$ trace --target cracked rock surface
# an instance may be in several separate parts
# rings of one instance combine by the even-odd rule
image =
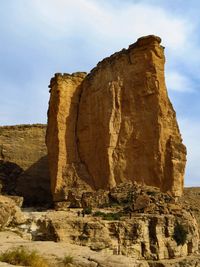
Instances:
[[[183,180],[186,158],[186,150],[183,144],[176,118],[176,114],[168,97],[164,74],[164,65],[165,61],[164,48],[160,45],[161,39],[152,35],[137,39],[136,43],[121,51],[114,54],[98,63],[96,67],[87,75],[83,73],[63,74],[56,74],[50,84],[50,96],[48,116],[48,126],[46,140],[49,158],[51,179],[51,185],[54,201],[60,201],[67,200],[72,190],[75,195],[87,190],[110,189],[125,181],[133,181],[157,187],[164,191],[169,191],[176,196],[181,196],[183,189]]]

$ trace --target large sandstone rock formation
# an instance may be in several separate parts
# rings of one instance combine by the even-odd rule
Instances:
[[[37,125],[28,125],[8,126],[0,127],[0,182],[3,194],[19,195],[24,197],[25,204],[32,205],[43,205],[51,202],[50,178],[48,164],[47,151],[45,143],[46,125],[35,124]]]
[[[84,73],[66,74],[56,74],[50,83],[51,93],[49,106],[48,119],[47,143],[50,167],[52,191],[56,201],[67,199],[69,195],[69,190],[84,189],[109,189],[124,181],[136,181],[141,183],[158,187],[163,191],[170,191],[176,196],[181,196],[183,188],[183,180],[186,158],[186,150],[180,134],[176,119],[176,115],[167,94],[164,75],[164,48],[160,45],[161,39],[155,36],[148,36],[139,39],[136,43],[100,62],[86,77]]]

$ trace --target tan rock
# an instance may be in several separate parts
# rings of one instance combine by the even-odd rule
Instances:
[[[5,227],[21,224],[25,222],[26,221],[25,217],[18,206],[16,204],[14,200],[8,197],[4,196],[0,196],[0,230],[4,229]]]
[[[186,209],[194,214],[197,220],[199,227],[199,234],[200,232],[200,187],[193,187],[189,188],[184,188],[184,193],[181,199],[179,200],[183,203],[182,204]]]
[[[85,79],[82,85],[83,91],[80,101],[77,132],[80,156],[93,178],[96,188],[106,188],[113,187],[117,184],[127,180],[135,181],[149,185],[157,186],[164,191],[172,191],[174,195],[178,196],[182,194],[186,152],[180,134],[176,119],[176,115],[167,94],[164,75],[164,68],[165,58],[163,53],[164,49],[160,44],[160,38],[153,36],[149,36],[139,39],[136,43],[130,46],[128,50],[123,50],[100,62],[97,66]]]
[[[11,249],[22,246],[31,251],[36,251],[45,258],[47,258],[53,266],[62,266],[61,261],[68,255],[72,257],[74,266],[72,267],[99,267],[97,266],[106,267],[184,267],[200,267],[200,259],[199,255],[190,256],[183,258],[164,260],[153,261],[139,260],[121,255],[110,255],[103,250],[102,252],[91,251],[88,247],[84,246],[73,245],[68,242],[58,242],[48,241],[44,242],[38,241],[30,241],[24,240],[12,232],[0,232],[1,248],[1,253]],[[4,267],[8,266],[13,267],[13,265],[5,264],[7,263],[0,262],[0,266]]]
[[[140,195],[136,200],[135,204],[134,205],[134,210],[137,210],[135,211],[139,210],[144,209],[148,207],[150,203],[150,199],[148,195]]]
[[[67,191],[74,188],[87,188],[84,182],[84,179],[86,175],[86,180],[89,184],[89,177],[85,169],[80,160],[77,148],[77,141],[76,132],[78,111],[80,95],[81,92],[80,85],[86,74],[84,73],[75,73],[71,75],[67,74],[56,74],[54,78],[51,81],[50,88],[51,95],[49,103],[48,118],[48,125],[46,138],[46,142],[48,150],[48,154],[51,178],[51,187],[55,201],[66,199],[68,198]]]
[[[186,158],[186,150],[183,144],[176,119],[176,115],[167,94],[164,75],[164,48],[160,45],[161,39],[155,36],[147,36],[139,39],[136,43],[104,60],[86,76],[82,74],[62,75],[58,74],[51,80],[51,94],[49,106],[47,141],[53,194],[56,201],[67,199],[69,190],[79,188],[79,192],[86,189],[110,189],[125,181],[136,181],[143,184],[159,187],[163,191],[169,191],[176,196],[181,196],[183,189],[183,180]]]
[[[147,260],[158,260],[171,259],[181,257],[185,257],[194,254],[198,251],[198,245],[199,239],[197,223],[194,217],[190,213],[185,213],[181,216],[177,217],[173,215],[139,214],[133,214],[130,219],[128,214],[124,214],[121,218],[121,220],[104,220],[100,217],[88,215],[81,217],[77,215],[77,210],[72,209],[67,211],[51,211],[42,215],[39,213],[35,213],[34,217],[35,225],[38,226],[32,230],[36,241],[37,239],[37,235],[46,239],[49,236],[49,240],[60,241],[88,247],[94,251],[101,251],[108,255],[124,255],[134,259]],[[177,222],[186,229],[187,234],[182,244],[178,244],[174,236],[175,229]],[[104,212],[109,212],[105,208]]]
[[[19,195],[24,197],[25,204],[34,205],[32,204],[43,205],[49,203],[52,201],[50,189],[50,179],[47,156],[47,151],[45,143],[46,125],[38,124],[33,125],[26,125],[6,126],[0,127],[0,183],[2,183],[2,192],[5,194]]]

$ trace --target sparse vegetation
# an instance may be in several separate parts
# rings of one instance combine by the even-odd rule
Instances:
[[[13,265],[17,265],[35,267],[49,267],[49,265],[47,261],[35,251],[30,251],[26,249],[23,247],[20,247],[9,250],[5,252],[0,255],[0,261],[8,263]]]
[[[92,215],[95,217],[102,217],[103,220],[120,220],[120,219],[122,215],[123,214],[119,212],[113,213],[112,212],[106,213],[99,211],[96,212]]]
[[[103,217],[105,213],[101,211],[97,211],[93,213],[93,216],[96,217]]]
[[[87,207],[83,209],[83,212],[87,215],[92,214],[92,207]]]
[[[104,220],[120,220],[121,216],[121,213],[105,213],[105,215],[103,217]]]
[[[177,222],[175,227],[174,229],[174,233],[173,237],[179,247],[179,245],[184,245],[186,243],[187,237],[187,231],[184,226]]]
[[[65,255],[63,261],[64,266],[68,266],[68,264],[72,264],[73,262],[73,257],[69,255]]]

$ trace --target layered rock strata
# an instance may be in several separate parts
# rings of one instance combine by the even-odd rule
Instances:
[[[157,260],[172,259],[190,256],[197,253],[199,239],[196,221],[192,215],[183,211],[182,215],[178,217],[173,215],[139,214],[133,214],[131,218],[125,215],[119,220],[103,220],[99,217],[87,215],[81,218],[77,216],[77,210],[73,210],[66,212],[62,211],[43,213],[31,213],[34,218],[27,220],[33,224],[27,227],[28,231],[33,233],[34,240],[47,240],[60,241],[83,246],[88,246],[91,250],[98,251],[104,251],[104,255],[125,255],[134,259],[147,260]],[[179,227],[184,227],[187,233],[186,237],[182,243],[178,243],[174,233],[178,223]],[[31,230],[32,225],[35,225],[34,230]],[[106,212],[112,212],[108,210],[103,210]],[[21,230],[25,230],[24,225]]]
[[[110,202],[103,207],[90,209],[86,214],[86,209],[68,209],[64,211],[49,210],[41,212],[31,210],[31,212],[27,210],[21,213],[15,203],[20,204],[21,200],[17,198],[13,199],[2,197],[0,201],[2,211],[0,223],[0,228],[6,228],[18,233],[26,239],[37,241],[59,241],[63,244],[79,245],[82,251],[84,245],[89,248],[91,256],[94,251],[101,252],[100,256],[103,255],[108,258],[109,264],[111,255],[123,255],[129,257],[130,262],[132,259],[149,262],[149,266],[183,266],[183,263],[191,261],[194,265],[199,262],[198,253],[199,237],[197,221],[192,214],[188,211],[169,194],[160,192],[157,188],[128,183],[130,184],[121,184],[109,192]],[[91,206],[91,199],[87,199],[88,207]]]
[[[0,127],[0,181],[2,193],[12,195],[19,195],[24,197],[25,204],[30,205],[41,205],[51,203],[52,201],[50,186],[50,179],[47,155],[47,151],[45,143],[46,125],[37,124],[35,125],[28,125],[8,126]]]
[[[161,39],[155,36],[148,36],[138,39],[136,43],[100,62],[86,77],[82,74],[57,74],[52,80],[50,85],[51,89],[48,118],[47,144],[49,157],[51,177],[52,191],[55,200],[63,200],[68,197],[69,192],[72,188],[85,187],[92,189],[110,189],[125,181],[136,181],[140,183],[158,187],[163,191],[169,191],[176,196],[181,196],[183,189],[183,180],[186,158],[186,150],[181,137],[176,118],[176,114],[168,97],[164,77],[164,65],[165,61],[164,48],[160,45]]]

